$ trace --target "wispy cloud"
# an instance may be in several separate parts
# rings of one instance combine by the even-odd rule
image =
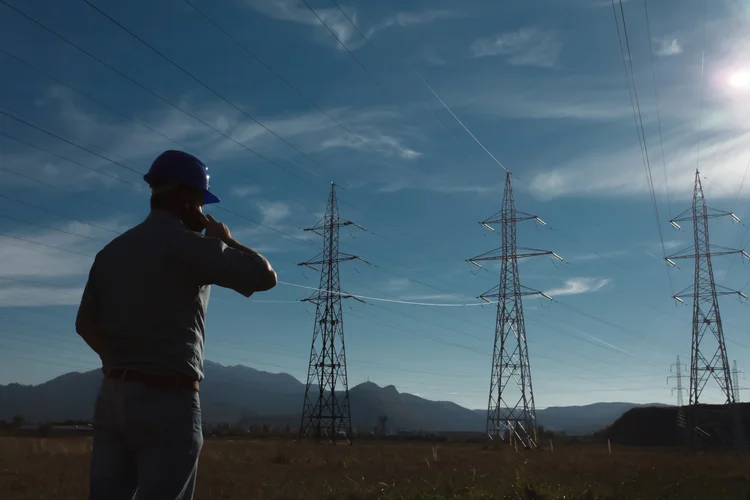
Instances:
[[[96,241],[46,229],[39,229],[29,226],[18,229],[0,229],[3,233],[21,239],[15,239],[5,236],[0,236],[0,276],[10,280],[0,280],[0,307],[26,306],[75,305],[80,301],[81,291],[94,258],[82,254],[94,255],[116,235],[76,222],[61,224],[53,224],[46,222],[52,227],[70,233],[96,238]],[[119,231],[125,230],[129,225],[118,219],[107,219],[90,222]],[[77,253],[71,253],[50,247],[62,248]]]
[[[397,12],[388,16],[369,27],[364,27],[359,19],[359,14],[356,8],[344,7],[345,15],[336,7],[324,8],[312,6],[314,13],[303,3],[298,0],[245,0],[246,4],[263,14],[274,19],[307,25],[314,28],[316,39],[320,42],[340,50],[344,50],[335,38],[330,35],[329,29],[335,33],[337,38],[350,50],[356,50],[364,46],[366,42],[352,22],[369,38],[380,32],[394,27],[403,28],[430,23],[459,16],[458,12],[441,9],[429,9],[417,12]],[[315,14],[320,17],[319,21]]]
[[[252,195],[259,194],[262,190],[261,186],[253,185],[247,185],[243,186],[236,186],[231,189],[230,194],[231,196],[240,197],[246,197]]]
[[[320,145],[321,149],[345,148],[365,151],[369,149],[368,146],[382,154],[386,157],[398,157],[407,160],[412,160],[423,155],[423,153],[414,149],[404,146],[402,140],[387,134],[379,133],[372,133],[368,134],[357,134],[361,141],[350,135],[341,135],[324,140]]]
[[[418,190],[436,193],[457,195],[466,194],[482,195],[501,192],[502,186],[495,184],[467,184],[459,181],[433,176],[418,175],[413,177],[402,177],[398,179],[388,181],[377,190],[379,193],[394,193],[406,190]]]
[[[649,192],[647,180],[642,168],[638,144],[622,148],[612,147],[605,153],[595,150],[588,151],[565,162],[557,168],[541,171],[532,177],[530,184],[532,191],[541,198],[552,199],[564,196],[633,196]],[[747,164],[747,152],[750,148],[750,133],[733,131],[724,133],[703,133],[700,152],[701,158],[700,167],[704,190],[709,197],[723,197],[750,196],[750,190],[738,191],[737,179],[742,178]],[[669,192],[672,199],[687,199],[692,193],[694,182],[695,170],[684,165],[696,165],[697,140],[695,133],[687,133],[677,139],[665,141],[667,177],[669,181]],[[652,172],[654,188],[658,196],[663,197],[668,189],[664,179],[663,168]],[[637,176],[635,169],[641,170]]]
[[[47,287],[15,283],[0,280],[0,308],[5,307],[36,307],[59,306],[74,306],[79,305],[84,287],[49,286]]]
[[[314,27],[318,40],[340,50],[344,50],[331,35],[326,28],[310,9],[298,0],[245,0],[246,4],[263,14],[274,19],[302,24]],[[315,8],[315,12],[326,25],[335,33],[339,40],[353,50],[360,47],[365,43],[358,34],[353,26],[336,7],[329,8]],[[357,12],[350,12],[349,17],[357,24]]]
[[[402,28],[412,26],[432,23],[439,20],[455,18],[461,15],[455,11],[447,10],[443,10],[429,9],[421,12],[399,12],[391,16],[380,22],[366,32],[368,38],[378,32],[393,27],[400,27]]]
[[[683,50],[679,42],[676,38],[664,38],[659,41],[659,45],[656,52],[657,55],[663,57],[676,55],[682,53]]]
[[[509,64],[523,66],[554,67],[562,47],[561,43],[552,33],[533,27],[525,27],[516,31],[498,34],[493,36],[479,39],[473,42],[470,48],[473,57],[504,56]]]
[[[423,153],[406,143],[419,135],[418,129],[404,124],[395,112],[387,107],[329,109],[328,113],[377,151],[380,157],[323,114],[315,111],[264,117],[263,122],[268,128],[310,155],[338,148],[348,148],[369,156],[370,161],[385,163],[394,159],[413,160]],[[193,101],[182,99],[180,106],[233,139],[229,139],[174,108],[158,108],[141,114],[140,121],[180,143],[185,144],[215,170],[217,180],[224,178],[225,166],[228,162],[242,158],[262,162],[238,143],[280,163],[291,155],[289,147],[262,127],[252,122],[236,110],[213,100]],[[36,103],[47,115],[43,126],[64,132],[67,137],[94,145],[107,156],[140,171],[145,171],[155,156],[169,148],[185,149],[140,125],[91,110],[88,102],[65,88],[54,86]],[[136,189],[116,180],[4,138],[0,142],[0,163],[31,176],[49,180],[66,189],[83,190],[104,186],[113,189]],[[86,166],[126,180],[144,188],[139,191],[144,195],[148,193],[140,176],[90,154],[55,143],[46,147]],[[3,174],[3,183],[29,183],[18,177]],[[245,169],[234,169],[232,177],[241,187]],[[247,181],[254,182],[258,178],[248,173]],[[276,168],[264,162],[264,168]]]
[[[565,281],[564,286],[548,290],[544,293],[553,297],[558,296],[571,295],[575,295],[595,292],[600,290],[612,281],[608,278],[599,278],[575,277]]]
[[[259,201],[257,204],[261,212],[263,218],[262,222],[267,225],[275,225],[287,218],[288,218],[291,213],[291,208],[288,203],[277,201],[267,202],[269,201]]]
[[[602,259],[612,259],[626,256],[629,252],[626,250],[615,250],[611,251],[607,251],[595,253],[586,253],[569,256],[566,260],[574,262],[592,261]]]

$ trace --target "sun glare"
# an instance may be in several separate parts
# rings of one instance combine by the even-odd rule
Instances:
[[[750,87],[750,72],[746,71],[735,71],[730,77],[728,82],[730,86],[736,89],[745,89]]]

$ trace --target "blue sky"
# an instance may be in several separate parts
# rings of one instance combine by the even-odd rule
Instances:
[[[691,307],[677,307],[669,295],[692,284],[692,261],[666,272],[649,195],[611,4],[604,0],[512,2],[404,2],[365,0],[339,3],[369,44],[330,0],[308,2],[331,32],[298,0],[193,1],[197,7],[254,54],[256,60],[184,2],[95,2],[98,7],[196,78],[175,67],[82,1],[9,3],[136,82],[140,87],[2,4],[0,12],[0,165],[0,318],[0,382],[37,383],[70,370],[96,369],[98,360],[75,334],[72,321],[93,255],[116,234],[140,222],[148,212],[148,194],[139,175],[163,149],[188,149],[210,165],[213,187],[226,208],[244,217],[214,210],[239,240],[264,252],[285,282],[316,287],[317,275],[295,264],[318,254],[321,243],[300,230],[315,224],[324,210],[330,180],[340,185],[340,214],[369,228],[365,233],[342,231],[341,250],[369,259],[375,266],[342,264],[342,288],[348,292],[396,300],[437,303],[476,303],[476,296],[497,284],[499,266],[476,270],[464,260],[500,246],[500,237],[476,223],[500,209],[505,172],[463,129],[414,73],[415,68],[487,149],[513,173],[517,209],[540,215],[548,229],[527,222],[518,229],[518,245],[554,250],[566,260],[563,265],[545,257],[521,262],[522,283],[555,296],[555,304],[532,298],[524,302],[537,407],[606,401],[673,402],[665,377],[677,354],[689,360]],[[680,233],[669,226],[669,217],[689,208],[695,168],[699,163],[710,204],[750,219],[750,187],[742,183],[750,157],[748,11],[741,1],[711,1],[704,18],[702,1],[651,0],[649,8],[662,134],[660,138],[643,1],[623,2],[666,251],[675,252],[692,244],[689,224]],[[478,408],[486,407],[495,316],[494,307],[429,307],[372,301],[344,305],[350,386],[368,379],[433,399],[443,399]],[[314,308],[290,302],[305,296],[305,290],[283,285],[247,300],[231,292],[214,288],[209,313],[206,358],[305,377]],[[746,367],[750,344],[746,305],[725,297],[722,308],[730,360]],[[750,268],[728,257],[714,260],[717,282],[737,289],[750,280]],[[721,218],[711,225],[713,242],[740,247],[746,227]],[[84,151],[6,115],[16,117],[96,153]],[[718,400],[718,389],[710,382],[702,401]],[[243,112],[263,123],[275,136],[250,120]],[[286,237],[256,222],[303,240]]]

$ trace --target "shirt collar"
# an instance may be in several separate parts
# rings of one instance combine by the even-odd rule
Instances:
[[[175,215],[168,211],[161,209],[152,209],[147,218],[147,221],[153,222],[161,224],[178,225],[183,225],[182,221]]]

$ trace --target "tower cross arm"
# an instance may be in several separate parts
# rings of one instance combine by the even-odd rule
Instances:
[[[480,295],[478,298],[488,303],[493,303],[491,299],[500,300],[501,298],[510,296],[517,297],[532,296],[539,295],[551,301],[554,299],[544,292],[529,288],[523,285],[520,285],[518,293],[509,293],[507,292],[503,295],[500,290],[500,286],[496,284],[496,286]]]
[[[561,256],[552,251],[529,248],[518,247],[516,253],[509,255],[502,254],[502,248],[498,248],[466,260],[470,263],[478,267],[482,267],[477,263],[484,261],[492,261],[517,259],[541,256],[550,255],[562,262],[563,260]]]
[[[740,223],[741,219],[734,213],[706,207],[705,217],[709,219],[729,216],[735,222]],[[677,229],[681,229],[679,222],[692,222],[693,220],[692,209],[689,209],[669,221],[671,225]]]
[[[713,257],[731,255],[740,255],[750,261],[750,255],[744,249],[733,249],[722,247],[717,247],[716,251],[712,250],[706,253],[686,253],[689,249],[682,250],[676,254],[665,257],[665,261],[671,266],[676,267],[675,260],[684,259],[693,259],[697,257],[704,258],[708,256]]]
[[[507,217],[503,210],[494,214],[487,219],[479,223],[491,231],[496,231],[490,224],[515,223],[530,220],[534,220],[538,223],[544,226],[547,226],[546,222],[539,218],[538,216],[516,211],[512,213],[514,214]]]

